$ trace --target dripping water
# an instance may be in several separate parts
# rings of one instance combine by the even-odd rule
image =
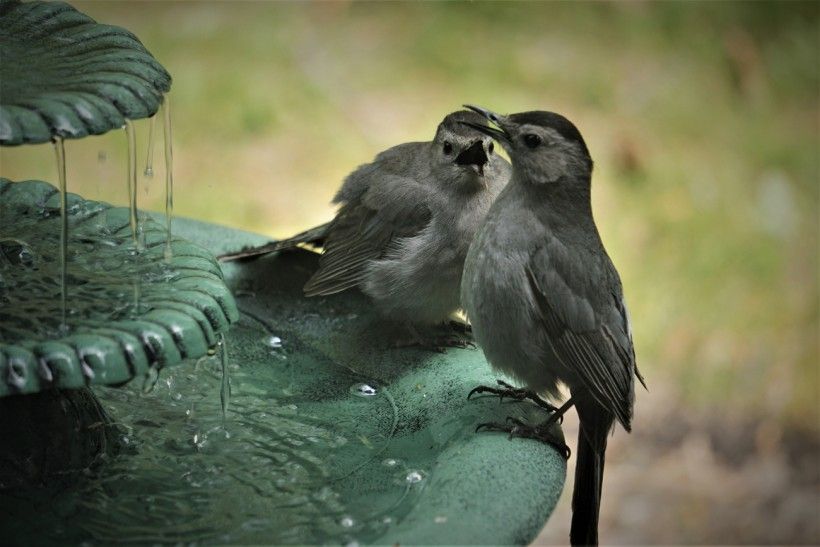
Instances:
[[[60,194],[60,215],[61,221],[60,244],[60,252],[61,274],[60,282],[61,292],[61,329],[66,331],[67,305],[67,288],[66,284],[67,278],[68,233],[67,188],[64,140],[60,137],[56,137],[53,142],[56,155],[59,184]]]
[[[154,173],[153,168],[154,144],[154,139],[156,115],[150,117],[148,133],[149,131],[145,168],[143,173],[145,177],[152,178]]]
[[[132,120],[126,120],[126,130],[128,146],[128,171],[127,175],[129,199],[129,217],[133,241],[135,249],[139,250],[138,232],[137,199],[137,185],[136,144],[136,137]]]
[[[173,194],[173,162],[170,99],[166,94],[162,106],[165,161],[166,181],[166,226],[167,234],[166,245],[164,255],[166,261],[170,261],[172,254],[171,242],[172,234]]]
[[[225,419],[230,400],[231,391],[230,384],[228,362],[228,352],[227,343],[224,334],[220,333],[218,343],[221,362],[221,368],[222,376],[220,394],[221,407],[223,420]]]

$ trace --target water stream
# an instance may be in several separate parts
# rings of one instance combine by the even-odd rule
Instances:
[[[165,206],[167,237],[165,251],[165,257],[166,261],[170,260],[172,253],[171,241],[172,235],[173,195],[173,161],[172,138],[171,112],[170,99],[168,95],[165,95],[161,108],[163,116],[163,127],[165,155],[166,187],[166,202]]]
[[[138,228],[137,187],[137,168],[136,145],[136,138],[134,126],[132,120],[126,120],[125,130],[127,137],[128,152],[127,175],[127,181],[130,225],[135,249],[139,250]]]
[[[153,178],[154,170],[153,172],[154,152],[154,140],[155,130],[156,114],[149,119],[148,138],[145,169],[143,173],[146,178]]]
[[[67,328],[67,281],[68,239],[69,235],[68,230],[67,193],[66,168],[64,140],[60,137],[56,137],[54,141],[59,184],[60,198],[60,285],[61,307],[61,319],[60,330],[65,331]]]

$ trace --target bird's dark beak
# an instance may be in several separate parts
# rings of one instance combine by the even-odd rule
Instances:
[[[455,163],[459,165],[475,165],[478,169],[479,174],[483,174],[483,168],[489,160],[481,140],[477,140],[471,145],[460,153],[455,159]]]
[[[511,135],[505,129],[502,121],[504,117],[493,112],[474,105],[463,105],[468,109],[473,111],[483,116],[499,128],[468,122],[459,122],[479,131],[497,140],[503,144],[511,144]]]

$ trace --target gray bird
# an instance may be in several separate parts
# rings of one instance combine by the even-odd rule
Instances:
[[[221,261],[244,258],[292,248],[301,244],[323,247],[318,269],[304,286],[306,296],[330,295],[356,287],[369,296],[384,315],[411,325],[430,325],[445,321],[460,308],[460,286],[464,262],[470,242],[493,201],[509,180],[511,171],[508,161],[494,153],[493,139],[463,124],[481,122],[484,118],[470,111],[458,111],[447,115],[438,127],[433,141],[405,143],[391,148],[377,155],[373,162],[361,166],[348,176],[333,201],[341,207],[332,221],[281,241],[220,256]],[[411,328],[415,338],[419,334]]]
[[[467,122],[471,127],[496,138],[510,154],[513,176],[489,211],[468,252],[462,286],[462,301],[475,337],[493,368],[516,379],[526,388],[480,386],[471,392],[489,392],[520,399],[529,397],[555,413],[542,424],[532,425],[511,418],[504,424],[481,424],[488,429],[508,431],[511,435],[541,439],[568,449],[548,433],[552,424],[574,405],[580,419],[573,501],[571,544],[597,544],[597,529],[607,438],[617,420],[629,432],[633,410],[635,375],[643,382],[636,366],[630,326],[619,276],[604,248],[591,213],[590,186],[593,163],[579,130],[560,114],[538,111],[501,116],[477,107],[468,107],[484,116],[499,128]],[[559,382],[568,386],[572,397],[558,410],[539,398],[537,393],[558,397]]]

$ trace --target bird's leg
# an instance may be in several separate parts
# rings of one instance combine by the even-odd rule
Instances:
[[[497,380],[497,384],[502,387],[479,386],[470,391],[467,398],[470,399],[474,394],[489,393],[499,396],[502,401],[504,397],[508,397],[517,401],[529,400],[551,413],[559,411],[558,408],[543,399],[534,391],[523,388],[517,388],[501,380]]]
[[[504,423],[489,422],[479,424],[476,428],[476,432],[483,431],[499,431],[508,433],[510,439],[517,437],[535,439],[550,445],[560,452],[567,459],[571,456],[571,451],[566,444],[552,433],[552,426],[561,420],[568,409],[572,407],[574,402],[571,397],[566,403],[552,413],[544,422],[534,426],[526,423],[519,419],[512,417],[508,417]]]

